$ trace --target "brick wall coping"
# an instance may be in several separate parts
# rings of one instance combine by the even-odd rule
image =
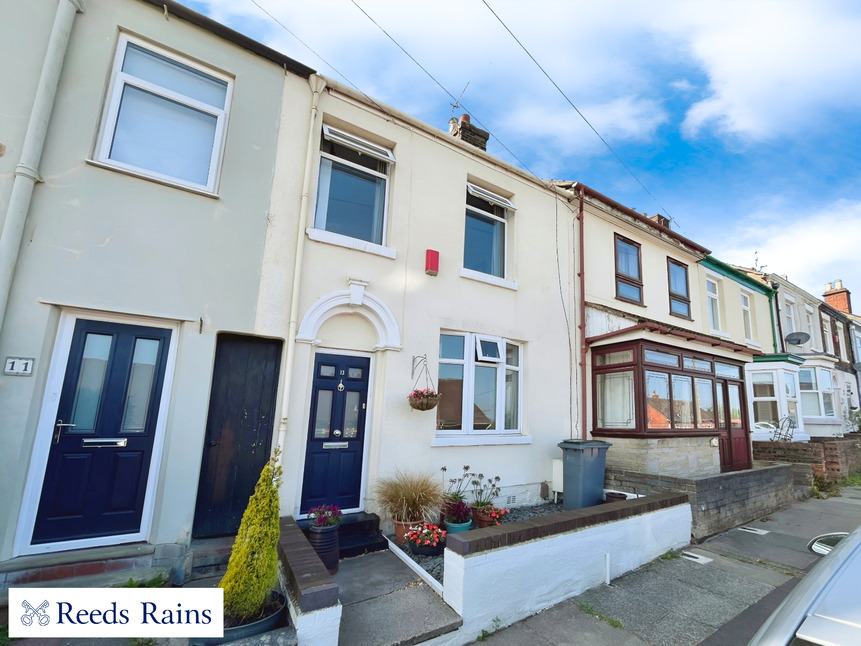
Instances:
[[[446,546],[456,553],[465,556],[569,532],[581,530],[592,526],[640,515],[683,504],[688,504],[688,495],[673,492],[667,492],[554,514],[482,529],[448,535]]]
[[[303,613],[337,605],[339,588],[297,524],[292,516],[280,518],[280,533],[278,549],[279,559],[287,581],[288,592]]]
[[[753,475],[761,471],[790,468],[791,464],[784,462],[764,462],[755,465],[750,469],[720,473],[686,477],[673,476],[654,474],[628,469],[620,469],[610,466],[606,466],[606,473],[622,478],[627,474],[648,478],[649,484],[657,488],[677,489],[681,486],[686,489],[709,480],[730,480],[747,475]]]

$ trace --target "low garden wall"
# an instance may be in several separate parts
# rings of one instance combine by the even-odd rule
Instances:
[[[282,517],[280,521],[280,533],[278,551],[281,570],[285,580],[291,625],[295,628],[299,646],[337,646],[339,639],[339,631],[342,607],[338,599],[339,588],[318,556],[292,517]]]
[[[763,461],[792,463],[796,468],[796,484],[810,485],[814,477],[834,482],[838,482],[847,476],[861,470],[861,433],[851,433],[841,438],[831,437],[811,437],[809,442],[785,442],[757,441],[753,442],[753,459]]]
[[[687,497],[676,493],[664,493],[531,519],[448,536],[445,557],[443,595],[445,600],[463,619],[463,627],[456,633],[440,637],[428,643],[437,646],[468,643],[484,629],[508,625],[603,583],[606,577],[615,578],[652,560],[669,550],[687,545],[690,540],[691,515]]]
[[[793,466],[789,464],[766,464],[752,469],[694,478],[681,478],[630,471],[619,471],[608,466],[605,472],[605,488],[641,494],[670,491],[685,493],[690,504],[692,515],[691,536],[696,542],[790,506],[796,500],[793,482]]]

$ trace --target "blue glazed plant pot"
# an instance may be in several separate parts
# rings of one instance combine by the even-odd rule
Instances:
[[[472,522],[471,520],[463,523],[454,523],[447,520],[446,519],[445,524],[448,533],[458,533],[467,531],[471,529]]]

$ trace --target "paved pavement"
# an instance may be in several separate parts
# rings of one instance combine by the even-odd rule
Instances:
[[[600,586],[487,636],[482,643],[494,646],[565,646],[572,645],[605,646],[732,646],[746,644],[764,620],[819,558],[806,549],[807,540],[818,534],[830,531],[851,531],[861,524],[861,487],[844,488],[842,495],[824,500],[810,499],[747,525],[754,532],[738,528],[712,538],[699,545],[686,548],[678,558],[659,559],[615,580],[608,586]]]

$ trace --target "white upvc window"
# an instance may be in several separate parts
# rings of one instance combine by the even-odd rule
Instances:
[[[844,342],[845,336],[845,328],[843,324],[837,321],[836,326],[835,338],[837,346],[834,351],[838,354],[840,360],[844,362],[848,360],[847,349]]]
[[[744,331],[746,341],[753,343],[756,342],[753,336],[754,324],[752,309],[751,293],[743,289],[740,293],[741,306]]]
[[[796,327],[794,311],[795,307],[795,299],[787,295],[784,300],[785,303],[784,308],[785,327],[784,336],[796,331]]]
[[[805,304],[805,316],[807,324],[807,331],[810,336],[810,350],[817,351],[819,347],[819,343],[817,341],[819,334],[816,324],[815,310],[812,306]]]
[[[822,321],[822,332],[824,339],[824,344],[823,351],[829,354],[833,355],[834,353],[833,338],[831,330],[830,322],[823,318]]]
[[[803,416],[825,416],[832,417],[836,416],[834,401],[832,374],[829,369],[808,367],[799,369],[799,379],[801,395],[802,412]]]
[[[710,327],[712,332],[721,332],[720,295],[719,287],[720,283],[717,279],[707,277],[706,282],[708,302],[708,308]]]
[[[102,124],[95,152],[95,162],[167,183],[211,193],[216,193],[221,163],[233,80],[227,76],[163,49],[122,33],[120,37]]]
[[[854,335],[855,355],[853,359],[853,363],[861,362],[861,334],[857,330]]]
[[[442,395],[437,410],[437,435],[519,434],[521,430],[522,345],[500,337],[460,332],[445,332],[440,334],[439,390]]]
[[[467,182],[463,268],[504,279],[507,272],[507,227],[510,214],[516,210],[513,203],[509,200],[488,190]]]
[[[372,243],[381,246],[385,244],[385,236],[388,193],[388,180],[395,158],[392,150],[330,126],[323,125],[314,227],[335,234]]]

